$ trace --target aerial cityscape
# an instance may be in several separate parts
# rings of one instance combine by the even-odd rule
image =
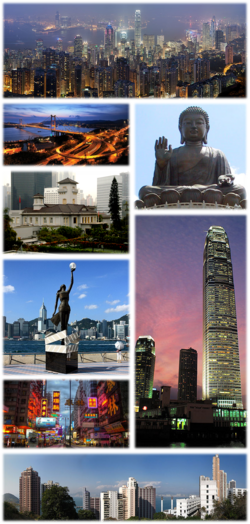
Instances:
[[[110,520],[171,519],[192,517],[199,519],[209,517],[213,520],[246,520],[246,456],[241,454],[221,455],[146,455],[80,455],[64,456],[62,461],[62,455],[33,455],[28,459],[32,466],[27,467],[27,455],[9,455],[4,456],[4,503],[5,519],[15,520],[24,513],[27,518],[35,520],[41,515],[42,520],[88,520]]]
[[[137,248],[136,355],[136,380],[137,446],[172,446],[176,441],[188,446],[232,445],[241,447],[245,445],[246,432],[245,387],[245,304],[245,218],[190,217],[189,224],[181,217],[171,217],[159,218],[137,217],[137,230],[138,244]],[[147,248],[145,251],[145,234],[147,238]],[[143,300],[147,292],[147,303]]]
[[[27,97],[54,98],[58,97],[97,98],[187,98],[245,97],[246,51],[246,4],[195,4],[182,4],[181,10],[174,4],[152,4],[86,5],[73,4],[69,6],[56,4],[29,6],[25,4],[15,4],[15,10],[5,3],[4,10],[4,97]]]
[[[7,104],[4,107],[4,165],[69,165],[128,164],[128,138],[129,134],[128,109],[128,104],[111,105],[95,104],[66,104],[19,104],[15,106]]]

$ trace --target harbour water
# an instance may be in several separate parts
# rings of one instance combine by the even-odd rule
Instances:
[[[171,508],[171,497],[163,497],[163,510],[166,510]],[[73,498],[76,504],[76,506],[81,506],[82,509],[83,500],[81,496],[76,496],[70,495],[74,497]],[[160,496],[156,496],[156,512],[160,512],[161,510],[161,498]],[[176,498],[174,498],[173,501],[173,506],[176,507]],[[180,496],[177,498],[185,498],[189,495],[182,495],[184,496]]]
[[[50,128],[46,130],[27,127],[20,128],[10,127],[4,127],[4,142],[9,141],[28,140],[32,140],[36,137],[41,137],[39,138],[46,137],[54,135],[52,134]],[[83,133],[87,133],[92,131],[94,129],[69,126],[57,126],[56,130],[58,131],[62,130],[63,131],[69,131],[73,132],[75,131]]]
[[[4,340],[4,354],[30,354],[34,353],[39,354],[45,354],[45,341],[23,340]],[[112,352],[116,352],[115,346],[116,340],[103,340],[101,341],[97,340],[89,341],[81,340],[79,343],[79,353],[87,353]],[[125,346],[124,351],[129,350]]]

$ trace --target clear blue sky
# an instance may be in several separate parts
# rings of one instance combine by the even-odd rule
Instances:
[[[49,480],[58,481],[60,485],[69,487],[71,495],[81,494],[81,489],[84,485],[90,492],[91,496],[99,496],[101,491],[112,490],[119,490],[119,487],[126,483],[130,476],[136,478],[140,488],[150,484],[157,488],[157,495],[168,495],[181,496],[199,493],[199,476],[204,475],[212,478],[212,454],[193,454],[187,455],[181,454],[175,455],[163,454],[118,454],[109,455],[105,454],[71,455],[65,453],[56,455],[37,454],[27,455],[4,455],[4,493],[11,493],[18,497],[19,489],[18,484],[20,473],[30,466],[39,473],[42,483]],[[246,487],[246,456],[242,454],[220,454],[220,469],[224,470],[227,474],[228,481],[232,479],[236,480],[237,487]]]
[[[56,293],[64,283],[68,289],[70,284],[71,272],[69,266],[70,262],[76,262],[76,269],[74,273],[74,284],[70,294],[70,302],[71,312],[69,321],[80,320],[87,317],[96,320],[106,319],[111,320],[119,318],[128,312],[129,299],[128,294],[128,262],[124,260],[79,260],[72,258],[72,260],[31,260],[5,261],[4,268],[4,314],[7,318],[7,322],[11,323],[20,317],[26,320],[31,320],[39,316],[39,311],[44,298],[48,319],[53,315],[56,297]]]
[[[208,112],[210,123],[210,130],[208,134],[208,146],[221,150],[225,154],[234,173],[241,174],[246,173],[246,108],[245,104],[222,104],[218,103],[210,104],[203,103],[202,100],[195,101],[190,99],[190,102],[178,103],[172,99],[170,103],[152,104],[149,103],[137,104],[136,109],[136,196],[142,186],[152,184],[155,160],[155,141],[161,136],[165,136],[168,140],[168,144],[175,148],[180,147],[180,134],[178,128],[178,122],[180,113],[187,107],[192,106],[198,106]],[[238,183],[243,183],[242,179]]]
[[[71,119],[98,120],[109,120],[113,121],[119,119],[128,119],[128,104],[86,104],[82,103],[70,104],[66,102],[62,104],[53,104],[49,103],[43,104],[22,104],[13,102],[13,104],[4,104],[4,122],[19,122],[19,118],[22,118],[24,122],[29,123],[36,122],[40,122],[46,119],[50,119],[51,114],[56,115],[58,119],[61,118]]]

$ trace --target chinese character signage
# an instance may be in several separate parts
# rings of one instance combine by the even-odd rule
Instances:
[[[48,402],[46,398],[43,398],[41,401],[41,416],[43,417],[47,417],[47,408]]]
[[[88,408],[95,409],[97,409],[98,405],[97,398],[95,397],[89,397],[88,400]]]
[[[55,412],[59,412],[60,410],[60,391],[53,391],[53,406],[52,411]]]

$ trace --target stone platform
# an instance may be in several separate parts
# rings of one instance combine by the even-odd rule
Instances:
[[[118,362],[114,361],[112,362],[108,362],[82,363],[78,363],[78,369],[72,372],[72,374],[76,375],[88,374],[95,375],[95,374],[99,376],[101,374],[110,376],[111,375],[127,375],[129,372],[129,362]],[[53,371],[47,371],[45,364],[18,364],[4,365],[4,375],[28,375],[36,376],[40,375],[57,374],[57,372]]]
[[[140,209],[144,210],[151,209],[157,210],[155,209],[185,209],[189,208],[196,209],[209,209],[214,210],[218,209],[231,210],[241,210],[247,208],[236,204],[233,206],[228,205],[230,204],[225,205],[216,203],[196,202],[191,201],[187,202],[168,203],[162,204],[155,204],[151,206],[144,203],[143,205],[137,203],[142,201],[135,201],[135,210]]]

